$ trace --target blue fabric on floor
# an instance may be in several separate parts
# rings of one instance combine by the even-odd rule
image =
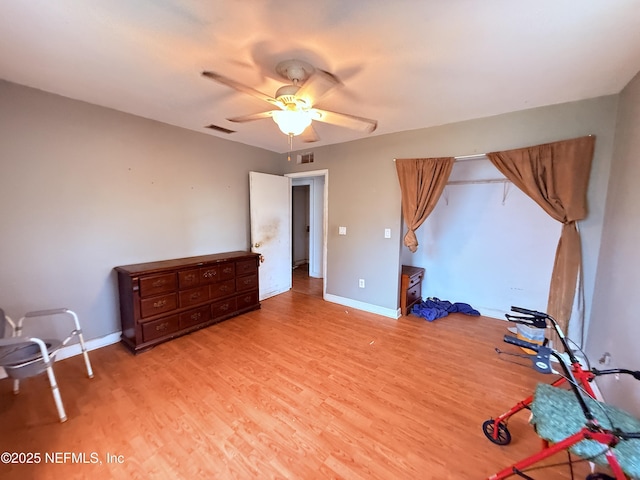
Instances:
[[[429,321],[431,321],[446,316],[450,313],[461,313],[474,316],[479,316],[480,312],[472,308],[469,304],[458,302],[453,303],[445,300],[441,300],[431,296],[422,302],[416,303],[412,308],[411,313],[424,318]]]

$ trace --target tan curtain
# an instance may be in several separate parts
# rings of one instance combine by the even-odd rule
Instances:
[[[418,243],[415,232],[433,210],[448,180],[454,161],[453,156],[445,158],[401,159],[396,160],[396,167],[402,194],[402,209],[404,220],[408,230],[404,238],[404,243],[412,253],[417,251]]]
[[[563,331],[566,334],[575,296],[577,279],[582,267],[581,242],[576,222],[586,217],[587,211],[586,196],[595,142],[595,136],[589,136],[531,147],[486,154],[495,166],[510,180],[537,203],[552,217],[563,224],[553,269],[548,300],[547,312],[557,320]],[[553,333],[549,335],[557,346],[557,337]]]

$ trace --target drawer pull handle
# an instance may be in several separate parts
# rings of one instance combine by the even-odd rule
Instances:
[[[251,302],[251,296],[246,296],[243,298],[243,302],[248,304],[249,303]]]
[[[253,282],[251,281],[253,280],[247,279],[245,279],[244,281],[244,285],[248,285]]]
[[[199,292],[195,292],[190,295],[190,300],[194,300],[198,299],[201,295],[201,293]]]
[[[153,305],[154,308],[161,308],[167,305],[167,300],[159,300],[161,301],[154,302]]]
[[[156,287],[160,287],[166,283],[167,282],[163,279],[158,279],[152,283],[152,286],[158,288]]]
[[[211,278],[215,276],[216,275],[216,271],[214,270],[208,270],[202,275],[206,278]]]
[[[195,320],[199,320],[201,318],[201,314],[202,313],[198,312],[191,315],[191,319],[195,321]]]
[[[194,281],[196,279],[196,275],[194,274],[189,274],[185,276],[185,280],[190,281]]]
[[[223,271],[223,273],[224,273],[228,274],[232,272],[234,270],[230,267],[226,267]]]
[[[229,308],[229,304],[224,304],[220,306],[219,309],[223,311],[227,311]]]
[[[224,285],[219,288],[220,291],[225,292],[229,290],[229,286],[228,285]]]
[[[167,321],[156,326],[155,329],[157,331],[163,331],[167,329],[169,324],[168,323]]]

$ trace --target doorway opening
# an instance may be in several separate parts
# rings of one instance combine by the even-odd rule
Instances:
[[[292,290],[298,292],[323,298],[326,291],[326,242],[326,238],[328,201],[327,197],[328,187],[328,170],[293,173],[285,175],[292,178],[291,184],[292,192],[291,232],[292,238],[291,244],[292,252]]]

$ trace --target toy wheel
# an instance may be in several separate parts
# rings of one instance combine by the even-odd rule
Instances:
[[[496,423],[494,419],[491,419],[484,422],[482,427],[485,435],[490,441],[496,444],[501,445],[508,445],[511,441],[511,435],[507,428],[504,424],[500,423],[498,425],[498,433],[497,438],[494,438],[495,427]]]
[[[592,473],[594,474],[589,474],[586,478],[586,480],[615,480],[615,478],[603,473]]]

